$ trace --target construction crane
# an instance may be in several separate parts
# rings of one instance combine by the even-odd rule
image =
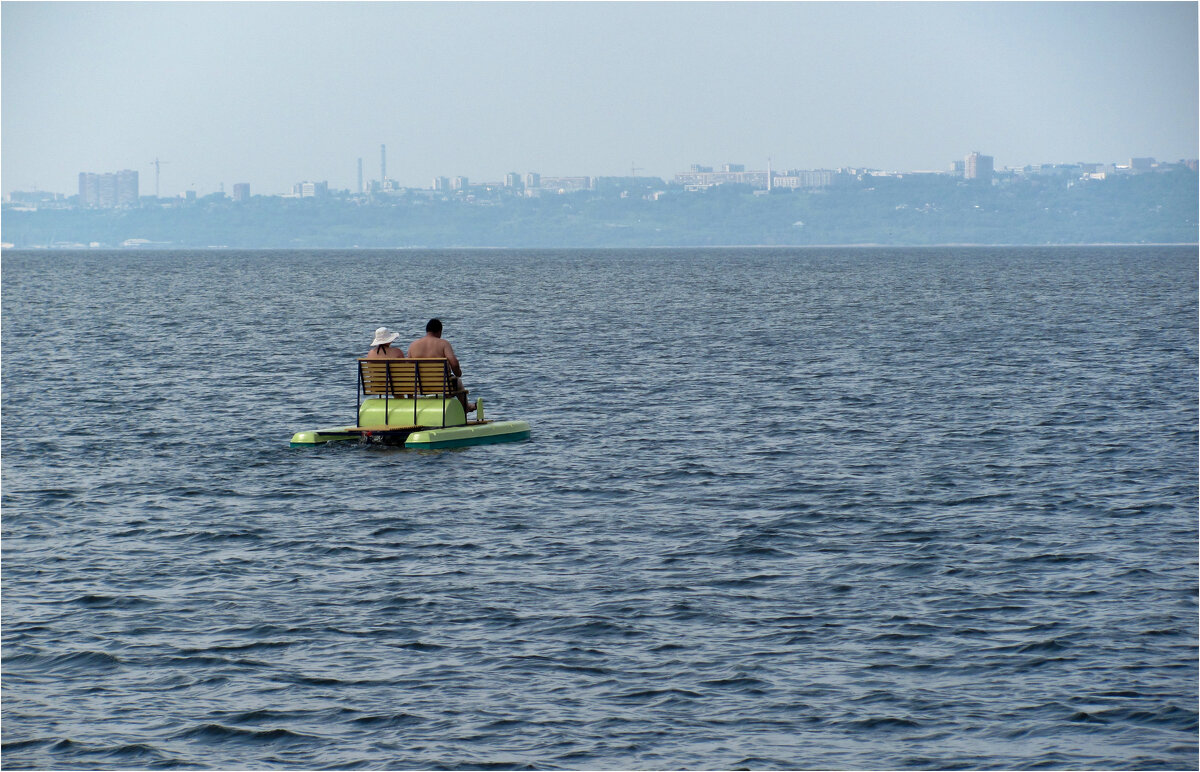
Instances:
[[[644,171],[644,169],[636,166],[634,162],[631,166],[631,176],[636,178],[639,171]]]
[[[168,162],[161,162],[157,157],[151,164],[155,169],[155,197],[159,198],[159,193],[160,165],[170,163]]]

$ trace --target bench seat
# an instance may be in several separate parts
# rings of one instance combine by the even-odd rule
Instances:
[[[442,358],[394,359],[380,359],[360,358],[358,362],[359,401],[357,416],[358,426],[379,425],[461,426],[466,424],[466,415],[458,396],[467,392],[456,388],[457,384],[448,361]]]

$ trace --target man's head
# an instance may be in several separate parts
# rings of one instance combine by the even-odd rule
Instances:
[[[426,324],[426,332],[439,337],[442,331],[442,324],[439,319],[433,318]]]

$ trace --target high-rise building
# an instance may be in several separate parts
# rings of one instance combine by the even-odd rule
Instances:
[[[521,186],[521,176],[515,172],[506,173],[505,182],[505,186],[509,188],[516,188]]]
[[[137,206],[139,202],[139,175],[137,171],[131,170],[123,170],[116,173],[117,201],[117,206]]]
[[[964,178],[978,180],[989,183],[992,181],[994,170],[993,164],[994,160],[992,156],[986,156],[976,151],[968,155],[964,161]]]
[[[96,207],[99,203],[99,175],[92,173],[81,172],[79,175],[79,202],[81,206],[88,207]]]
[[[525,189],[536,189],[541,187],[540,174],[534,172],[530,172],[525,175]]]
[[[451,190],[464,191],[469,187],[469,179],[465,176],[457,176],[451,179]]]
[[[433,190],[438,191],[444,191],[449,190],[450,185],[450,181],[448,177],[441,176],[433,178]]]
[[[80,205],[91,208],[115,208],[123,206],[137,206],[139,201],[138,172],[131,170],[123,170],[119,172],[100,174],[83,172],[79,173],[79,189]]]
[[[99,184],[98,188],[99,194],[98,207],[107,209],[116,207],[117,203],[117,194],[118,188],[116,175],[110,173],[99,175]]]
[[[235,183],[233,187],[233,201],[238,202],[244,202],[250,200],[250,187],[249,183]]]
[[[357,192],[360,196],[364,192],[363,181],[363,173],[362,158],[358,158],[357,163]]]
[[[386,154],[386,144],[381,144],[381,163],[380,180],[381,184],[387,181]]]

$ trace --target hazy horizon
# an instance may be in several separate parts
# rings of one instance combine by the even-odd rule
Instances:
[[[357,158],[367,180],[379,178],[379,146],[387,144],[388,176],[403,185],[426,187],[434,176],[466,175],[474,181],[501,180],[506,172],[623,177],[631,172],[668,179],[691,164],[743,163],[750,168],[828,168],[941,169],[975,149],[993,156],[998,167],[1035,163],[1112,162],[1145,155],[1168,161],[1198,157],[1197,7],[1195,3],[228,3],[102,3],[4,2],[2,13],[2,192],[33,189],[75,193],[78,173],[137,169],[142,195],[154,193],[153,159],[162,159],[162,194],[209,193],[248,181],[254,193],[278,194],[300,180],[327,180],[333,188],[355,188]]]

